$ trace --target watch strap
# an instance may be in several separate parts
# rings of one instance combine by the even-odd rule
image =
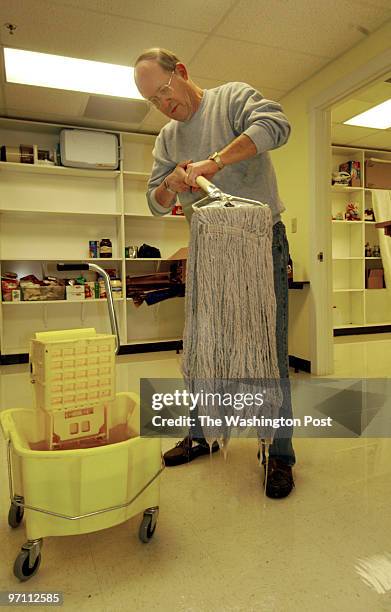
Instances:
[[[223,163],[220,155],[219,152],[215,152],[211,156],[210,155],[208,159],[213,160],[217,165],[220,170],[224,168],[224,163]]]

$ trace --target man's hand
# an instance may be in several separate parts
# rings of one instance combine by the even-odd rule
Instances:
[[[178,193],[186,192],[190,191],[190,186],[185,182],[186,176],[185,168],[190,164],[192,160],[186,160],[176,166],[172,173],[169,174],[166,178],[167,183],[170,188]]]
[[[192,188],[192,191],[198,191],[200,188],[197,186],[196,179],[199,176],[203,176],[210,181],[219,169],[215,161],[211,160],[203,160],[193,163],[191,162],[187,164],[186,169],[185,179],[185,183]]]

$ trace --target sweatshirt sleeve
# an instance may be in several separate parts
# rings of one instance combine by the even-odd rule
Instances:
[[[154,148],[152,152],[154,159],[150,178],[148,182],[147,192],[146,195],[149,207],[153,215],[164,215],[170,213],[175,204],[175,200],[170,208],[166,208],[159,204],[155,196],[155,190],[162,182],[167,175],[171,173],[176,166],[174,161],[169,159],[168,153],[164,141],[164,131],[162,130],[156,139]]]
[[[257,154],[277,148],[285,144],[289,137],[291,129],[287,118],[283,112],[281,105],[279,103],[263,98],[262,94],[247,84],[245,83],[231,83],[229,106],[229,119],[234,132],[237,136],[241,134],[246,134],[254,143],[257,149]]]

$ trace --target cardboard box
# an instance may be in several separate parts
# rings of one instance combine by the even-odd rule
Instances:
[[[70,301],[81,301],[85,300],[85,290],[84,285],[75,285],[71,286],[66,286],[66,299]]]
[[[178,250],[172,255],[167,259],[171,260],[186,260],[188,257],[188,247],[183,247]]]
[[[64,286],[51,285],[47,286],[27,287],[23,287],[23,285],[21,286],[23,299],[25,301],[40,301],[63,300],[64,298],[65,290]]]
[[[351,178],[348,186],[357,187],[361,187],[361,169],[359,161],[349,161],[339,165],[339,172],[346,172],[350,174]]]
[[[386,162],[381,160],[377,160],[374,158],[365,161],[365,187],[373,189],[384,189],[391,190],[391,163]]]

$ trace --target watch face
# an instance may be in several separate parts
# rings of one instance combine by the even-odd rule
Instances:
[[[223,164],[220,157],[219,153],[215,152],[210,158],[211,159],[216,163],[220,170],[221,169],[222,169],[224,165]]]

